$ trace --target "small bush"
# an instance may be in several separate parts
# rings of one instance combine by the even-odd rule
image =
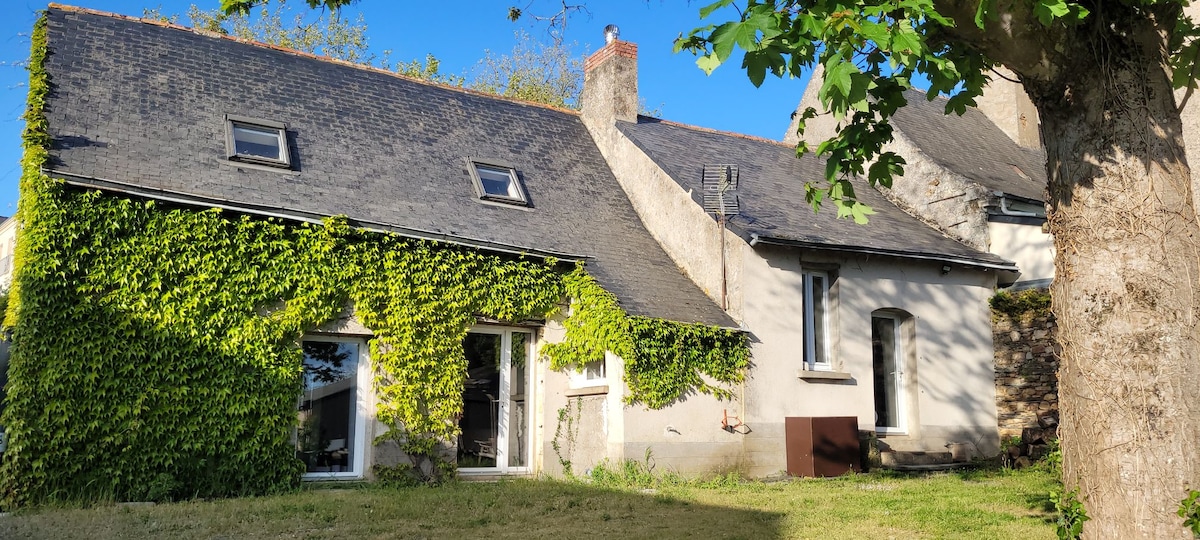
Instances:
[[[169,502],[174,500],[178,494],[177,491],[183,486],[175,477],[168,473],[160,473],[154,477],[150,483],[146,486],[146,493],[145,497],[146,501],[155,502]]]
[[[1181,503],[1178,512],[1179,516],[1184,518],[1183,526],[1190,530],[1195,538],[1200,538],[1200,491],[1195,490],[1191,490],[1186,498]]]
[[[648,488],[657,485],[660,479],[655,476],[651,452],[647,449],[645,461],[639,461],[631,459],[625,459],[615,467],[607,460],[602,461],[592,468],[588,476],[594,483],[602,486]]]
[[[1028,314],[1035,316],[1042,316],[1050,313],[1051,303],[1051,296],[1048,290],[1038,289],[1029,289],[1014,293],[1002,290],[996,292],[988,302],[994,313],[1007,315],[1011,318],[1020,318]]]
[[[1087,516],[1083,503],[1078,498],[1078,489],[1067,492],[1052,492],[1049,497],[1053,503],[1058,517],[1056,521],[1056,532],[1059,540],[1077,540],[1081,537],[1083,524],[1091,518]]]

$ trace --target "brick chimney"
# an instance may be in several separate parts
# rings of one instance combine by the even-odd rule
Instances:
[[[605,30],[606,45],[586,59],[584,65],[584,84],[580,99],[583,119],[588,122],[595,122],[602,126],[610,126],[617,120],[636,122],[638,110],[637,61],[637,44],[619,40],[617,28],[610,24]]]

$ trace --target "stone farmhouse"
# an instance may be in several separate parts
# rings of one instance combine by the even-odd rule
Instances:
[[[538,352],[563,340],[570,309],[543,320],[501,321],[479,316],[462,344],[467,360],[458,439],[449,442],[462,476],[556,474],[567,460],[578,473],[601,462],[652,457],[658,469],[694,474],[734,471],[761,477],[792,468],[798,418],[845,418],[854,436],[873,434],[886,452],[942,452],[951,444],[983,457],[999,451],[992,329],[987,300],[998,284],[1042,280],[1050,276],[1020,249],[1001,248],[1001,238],[1040,235],[1033,184],[1042,176],[1035,149],[991,145],[1003,132],[990,123],[970,162],[936,151],[937,140],[902,139],[943,170],[913,189],[930,207],[945,199],[965,219],[905,212],[920,205],[863,187],[858,194],[878,212],[866,227],[836,218],[832,207],[816,213],[804,202],[803,181],[820,179],[824,165],[812,156],[796,160],[791,145],[637,115],[637,45],[614,38],[587,60],[581,111],[562,110],[420,81],[377,70],[148,20],[54,5],[48,11],[46,70],[51,88],[45,108],[50,153],[42,171],[68,191],[90,191],[98,198],[160,204],[181,213],[210,211],[299,225],[342,215],[353,228],[509,256],[549,257],[582,266],[632,316],[735,329],[748,337],[753,364],[727,400],[695,392],[657,410],[627,403],[626,360],[612,354],[580,371],[552,371]],[[325,433],[318,446],[304,445],[304,426],[290,434],[308,479],[362,479],[405,458],[381,434],[372,344],[379,335],[348,304],[341,315],[306,329],[294,342],[306,356],[297,422]],[[333,379],[316,372],[331,354],[341,359]],[[577,433],[563,450],[564,412]],[[969,167],[985,167],[993,176],[971,176]]]

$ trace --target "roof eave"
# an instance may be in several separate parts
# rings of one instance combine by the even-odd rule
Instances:
[[[999,263],[941,254],[933,254],[857,246],[842,246],[765,236],[755,233],[750,233],[749,245],[753,247],[760,244],[794,247],[840,252],[887,256],[911,259],[948,263],[993,270],[1012,271],[1019,271],[1017,265],[1010,261],[1003,260]]]
[[[325,219],[333,216],[318,213],[281,207],[274,207],[143,186],[109,179],[105,179],[42,167],[42,173],[60,179],[70,185],[130,195],[188,206],[203,208],[215,208],[264,217],[271,217],[316,224],[323,224]],[[368,231],[394,234],[407,238],[433,241],[522,256],[551,257],[567,262],[586,261],[590,256],[491,241],[354,218],[347,215],[347,221],[351,226]]]

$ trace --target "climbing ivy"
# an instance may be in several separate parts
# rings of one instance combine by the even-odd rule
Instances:
[[[574,297],[564,342],[544,347],[555,369],[569,369],[613,351],[625,359],[630,402],[659,408],[694,391],[729,397],[725,384],[740,382],[749,358],[745,338],[735,331],[630,316],[580,268],[568,272],[555,260],[487,253],[476,249],[353,229],[340,217],[314,225],[118,197],[71,187],[42,173],[49,141],[43,108],[50,86],[45,70],[46,19],[35,25],[18,220],[22,222],[8,319],[15,324],[6,406],[1,418],[9,443],[0,463],[0,496],[10,505],[59,499],[203,497],[266,493],[294,488],[303,470],[291,442],[302,370],[301,338],[350,307],[375,336],[370,341],[378,419],[386,428],[375,442],[394,441],[415,465],[403,470],[420,481],[437,481],[454,466],[441,457],[456,433],[467,364],[461,342],[478,316],[509,322],[550,316],[564,296]]]
[[[603,360],[605,351],[611,351],[625,361],[624,381],[629,389],[625,402],[632,404],[642,404],[655,409],[664,407],[692,392],[698,392],[722,398],[733,397],[727,386],[742,382],[749,363],[749,351],[745,335],[738,331],[697,324],[688,324],[628,315],[619,307],[616,297],[598,285],[581,267],[565,277],[566,293],[572,300],[572,314],[564,323],[567,338],[561,343],[544,345],[541,352],[550,359],[552,369],[578,368],[588,363]]]

